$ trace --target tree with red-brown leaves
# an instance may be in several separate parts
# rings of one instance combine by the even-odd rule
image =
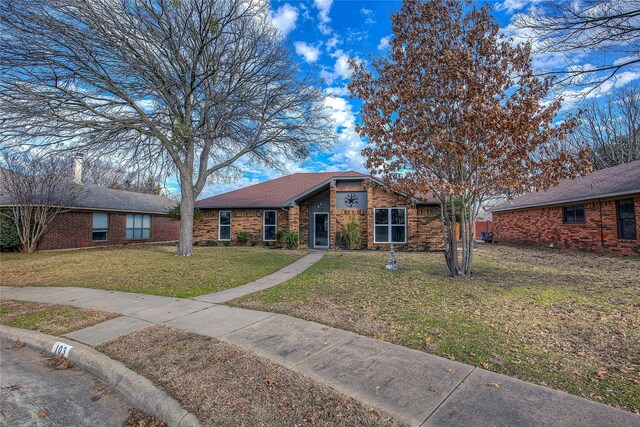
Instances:
[[[471,276],[475,220],[482,203],[499,193],[516,194],[534,189],[545,189],[562,179],[585,171],[588,167],[588,154],[582,151],[576,156],[566,147],[565,138],[577,123],[572,117],[554,124],[562,100],[546,100],[552,81],[534,76],[531,64],[531,46],[516,45],[501,35],[488,6],[471,6],[469,1],[451,0],[407,0],[398,13],[392,16],[393,37],[390,56],[372,61],[372,71],[363,63],[350,62],[353,74],[349,88],[352,95],[361,99],[361,123],[356,130],[370,143],[364,152],[369,170],[381,177],[392,189],[410,194],[418,194],[432,191],[440,201],[446,262],[453,278]],[[461,260],[458,254],[456,226],[459,222],[461,233]]]

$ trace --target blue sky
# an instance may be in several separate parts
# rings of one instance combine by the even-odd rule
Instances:
[[[366,60],[372,56],[385,55],[388,51],[388,41],[391,34],[390,15],[401,8],[401,1],[341,1],[337,0],[285,1],[271,0],[271,18],[295,53],[295,59],[319,74],[324,84],[323,88],[327,95],[326,104],[338,135],[338,143],[328,153],[316,153],[303,164],[291,162],[286,165],[288,172],[311,172],[331,170],[352,170],[365,171],[360,153],[364,144],[354,129],[358,119],[358,100],[350,100],[346,86],[349,80],[347,61],[350,57]],[[497,22],[503,29],[505,34],[521,41],[527,40],[527,35],[515,29],[511,24],[515,14],[526,12],[529,7],[535,7],[536,0],[505,0],[491,2]],[[236,181],[229,183],[208,184],[199,198],[217,194],[280,176],[279,172],[256,167],[243,167],[243,176]],[[545,54],[535,54],[534,67],[539,70],[556,70],[568,67],[589,67],[598,62],[599,58],[586,54],[572,56]],[[627,70],[589,96],[598,97],[612,89],[640,78],[640,70]],[[565,104],[566,109],[574,108],[575,102],[570,96]],[[569,87],[567,94],[576,94],[584,88],[574,90]]]

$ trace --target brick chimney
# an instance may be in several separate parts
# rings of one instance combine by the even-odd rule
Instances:
[[[78,184],[82,184],[82,179],[83,159],[83,155],[82,153],[78,153],[75,157],[74,178],[74,182]]]

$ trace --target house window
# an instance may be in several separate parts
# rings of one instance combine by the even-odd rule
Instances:
[[[577,205],[567,206],[563,207],[563,222],[569,224],[581,224],[585,223],[585,205]]]
[[[618,238],[622,240],[636,240],[636,220],[634,203],[634,199],[625,199],[616,201],[618,228]]]
[[[107,239],[109,224],[109,213],[93,213],[93,220],[92,241],[106,241]]]
[[[126,219],[126,240],[139,239],[149,239],[151,232],[151,220],[150,215],[138,214],[127,214]]]
[[[218,240],[225,241],[231,241],[231,211],[220,211],[219,216],[219,233]]]
[[[276,241],[277,216],[277,212],[274,210],[265,210],[263,218],[263,241]]]
[[[374,243],[406,243],[406,208],[378,208],[374,210],[374,226],[375,228]]]

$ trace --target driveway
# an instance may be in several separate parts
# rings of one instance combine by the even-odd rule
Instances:
[[[0,411],[0,425],[13,426],[106,426],[110,427],[121,426],[127,420],[131,406],[121,397],[103,383],[77,368],[57,369],[53,366],[56,361],[49,356],[25,346],[20,347],[3,339],[0,343]]]

